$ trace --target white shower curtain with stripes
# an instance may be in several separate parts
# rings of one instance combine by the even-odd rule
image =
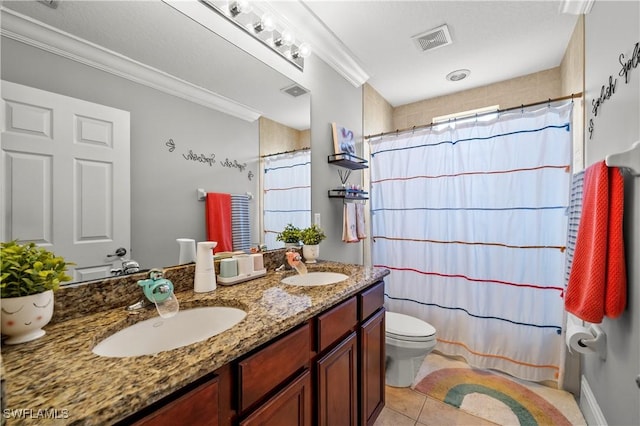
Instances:
[[[371,140],[371,196],[373,248],[372,257],[374,265],[391,269],[385,288],[385,303],[388,310],[412,315],[431,323],[437,330],[437,349],[446,354],[463,356],[472,366],[497,369],[527,380],[558,380],[563,342],[562,332],[565,252],[572,141],[570,127],[572,102],[501,114],[488,121],[474,119],[442,125],[419,132],[386,136]]]
[[[290,223],[301,229],[310,226],[311,220],[311,170],[310,149],[270,156],[263,158],[263,218],[264,236],[263,241],[269,250],[283,247],[284,243],[276,241],[276,236]]]

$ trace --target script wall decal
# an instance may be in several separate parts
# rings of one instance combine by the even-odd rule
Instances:
[[[237,169],[240,173],[244,172],[247,167],[247,163],[240,163],[238,160],[226,158],[222,161],[216,161],[216,153],[199,153],[195,152],[191,149],[186,152],[181,154],[182,158],[187,161],[198,163],[212,167],[217,166],[230,169]],[[172,154],[176,149],[176,142],[171,138],[164,144]],[[250,181],[254,176],[253,171],[248,171],[247,177]]]
[[[592,109],[591,111],[593,115],[589,120],[588,125],[589,139],[591,139],[595,130],[595,122],[594,120],[597,116],[605,102],[612,98],[618,87],[618,78],[610,75],[607,82],[601,86],[600,94],[598,98],[592,100]],[[633,52],[628,58],[624,53],[620,53],[618,57],[618,62],[621,67],[618,73],[618,76],[624,78],[624,83],[628,84],[631,79],[631,72],[637,68],[640,62],[640,42],[636,42],[633,48]]]

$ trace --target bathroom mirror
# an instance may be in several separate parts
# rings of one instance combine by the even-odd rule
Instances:
[[[41,22],[49,26],[37,30],[47,32],[46,43],[54,46],[58,39],[79,39],[89,47],[84,58],[79,54],[67,54],[9,35],[3,24],[1,53],[2,79],[23,85],[127,111],[130,115],[130,217],[131,239],[129,256],[140,263],[144,269],[174,265],[178,262],[179,249],[175,238],[205,239],[204,203],[197,200],[197,190],[253,195],[250,208],[252,242],[260,242],[260,122],[258,116],[302,132],[310,128],[310,93],[295,97],[285,92],[294,82],[164,2],[113,1],[58,1],[53,9],[42,2],[4,1],[3,12]],[[244,119],[213,109],[203,101],[215,94],[256,114],[256,119]],[[149,67],[160,72],[151,72],[148,79],[118,74],[113,63],[120,54],[132,59],[142,68]],[[158,88],[154,78],[161,78],[165,72],[178,82],[177,89]],[[116,193],[125,188],[112,188]]]

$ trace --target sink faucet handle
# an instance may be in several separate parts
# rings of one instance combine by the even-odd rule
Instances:
[[[162,270],[156,268],[149,270],[149,278],[153,280],[156,280],[164,278],[164,274]]]

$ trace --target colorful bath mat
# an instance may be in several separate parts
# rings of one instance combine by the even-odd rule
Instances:
[[[426,358],[416,378],[413,388],[417,391],[482,418],[501,425],[541,426],[546,425],[568,426],[587,425],[573,397],[570,393],[535,383],[526,382],[498,373],[469,367],[465,362],[449,358],[436,353],[431,353]]]

